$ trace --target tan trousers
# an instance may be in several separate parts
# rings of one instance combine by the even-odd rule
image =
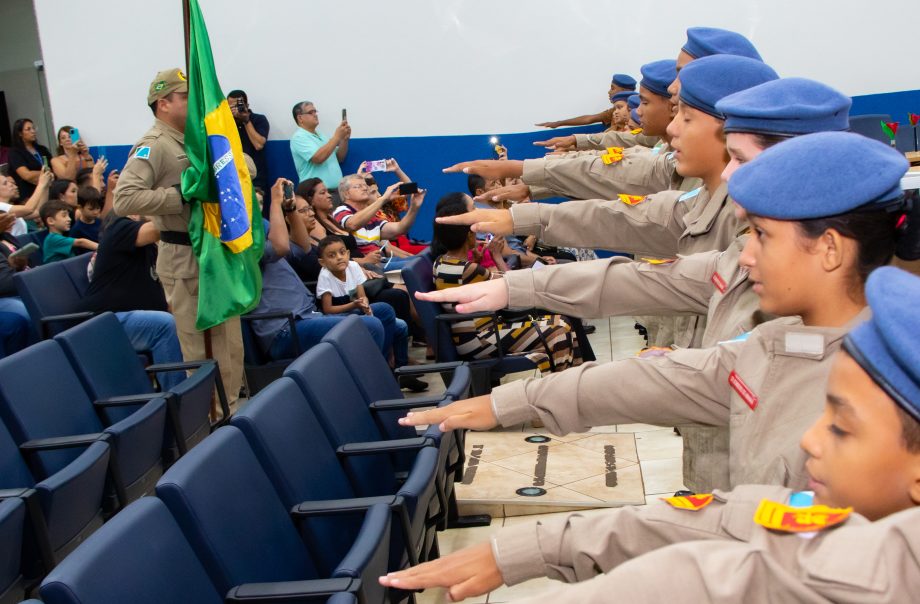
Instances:
[[[198,300],[198,278],[176,279],[161,276],[160,280],[163,286],[168,304],[174,317],[181,350],[186,361],[206,359],[204,332],[195,329]],[[218,363],[228,402],[232,407],[237,401],[242,384],[243,370],[243,343],[239,317],[234,317],[223,323],[211,328],[211,344],[213,357]]]

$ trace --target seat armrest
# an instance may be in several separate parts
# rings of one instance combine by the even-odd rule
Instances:
[[[96,314],[88,310],[83,312],[71,313],[56,315],[50,315],[39,319],[40,330],[42,338],[49,338],[51,335],[49,331],[49,327],[52,323],[65,322],[78,323],[93,317]]]
[[[31,453],[90,445],[98,441],[108,441],[109,437],[106,433],[93,433],[78,435],[35,439],[24,442],[19,447],[23,453]]]
[[[361,583],[360,579],[345,577],[339,578],[268,583],[253,583],[243,584],[230,589],[225,597],[225,601],[232,602],[261,603],[290,602],[303,602],[315,599],[316,602],[324,602],[329,596],[342,592],[355,593],[360,589]]]
[[[456,370],[459,367],[467,363],[463,361],[454,361],[450,362],[434,363],[419,365],[409,365],[396,368],[394,372],[397,375],[422,375],[432,373],[437,373]]]
[[[149,373],[160,372],[164,372],[181,371],[191,369],[195,369],[207,364],[215,363],[215,361],[208,359],[203,360],[179,362],[173,363],[166,363],[156,364],[145,367],[145,371]]]
[[[441,395],[434,396],[392,399],[388,399],[371,402],[368,407],[374,411],[386,411],[408,409],[423,407],[437,406],[441,403],[446,401],[448,397]]]
[[[431,438],[422,436],[421,437],[357,443],[351,443],[339,446],[336,450],[337,455],[344,457],[360,455],[367,455],[417,449],[435,444]]]
[[[452,322],[461,321],[479,318],[490,318],[497,319],[497,313],[488,311],[478,311],[480,312],[468,313],[444,313],[436,315],[435,320]]]
[[[248,321],[272,319],[283,318],[288,321],[288,326],[290,334],[296,334],[296,321],[294,315],[289,311],[281,311],[277,312],[251,313],[240,317],[241,321]],[[300,346],[300,339],[292,336],[291,341],[295,358],[300,356],[302,352]]]
[[[25,499],[31,496],[35,493],[35,490],[31,488],[8,488],[6,489],[0,489],[0,500],[15,498]]]
[[[392,508],[403,504],[404,500],[401,496],[392,496],[367,497],[346,499],[309,501],[301,503],[293,507],[290,512],[292,516],[299,518],[345,514],[365,511],[373,505],[382,504]]]
[[[97,407],[104,408],[137,405],[145,403],[157,398],[166,396],[163,393],[155,392],[157,393],[148,393],[142,394],[111,397],[96,400],[92,403]]]

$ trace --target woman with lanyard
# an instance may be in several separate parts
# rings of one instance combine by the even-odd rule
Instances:
[[[762,312],[783,317],[760,325],[744,337],[704,349],[680,349],[659,357],[630,359],[601,365],[592,363],[538,380],[522,380],[499,386],[490,395],[459,401],[439,409],[409,414],[401,424],[439,424],[442,430],[461,428],[485,429],[539,418],[553,435],[585,430],[592,426],[641,422],[666,426],[688,423],[726,427],[730,430],[729,487],[747,483],[777,484],[794,488],[805,487],[804,457],[798,446],[799,436],[819,416],[830,359],[848,330],[866,318],[864,283],[870,271],[889,262],[896,250],[915,250],[920,225],[915,208],[910,219],[904,219],[909,207],[899,186],[908,164],[901,154],[880,143],[851,133],[825,132],[790,139],[761,153],[755,161],[738,169],[729,183],[729,193],[747,214],[752,231],[739,261],[747,269]]]
[[[550,267],[534,273],[520,271],[506,275],[505,282],[489,282],[443,292],[425,294],[425,298],[440,302],[461,302],[459,312],[472,312],[510,307],[538,307],[563,314],[588,318],[642,314],[699,314],[708,317],[699,347],[709,347],[742,335],[770,317],[759,311],[759,300],[739,259],[748,237],[746,233],[736,238],[725,251],[702,252],[680,257],[669,263],[630,262],[620,257],[561,267]],[[724,131],[731,160],[721,175],[726,182],[739,166],[751,161],[764,150],[790,137],[824,131],[846,131],[849,126],[848,116],[851,98],[820,82],[798,78],[782,78],[728,96],[715,105],[725,117]],[[722,426],[681,426],[684,443],[684,485],[698,493],[728,487],[728,430]]]
[[[48,166],[52,156],[48,148],[37,142],[37,132],[33,121],[27,118],[17,119],[13,126],[13,144],[9,153],[9,159],[10,171],[19,189],[20,199],[28,199],[32,194],[39,180],[43,166]]]

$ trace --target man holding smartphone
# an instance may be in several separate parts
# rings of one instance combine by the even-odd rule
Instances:
[[[243,151],[253,159],[256,167],[256,174],[252,179],[254,186],[261,188],[263,193],[267,193],[268,186],[267,182],[268,172],[264,148],[267,143],[270,128],[270,124],[265,115],[256,113],[251,110],[246,92],[242,90],[233,90],[226,97],[237,127]]]
[[[340,163],[347,157],[349,141],[351,137],[351,128],[346,119],[346,111],[342,112],[342,120],[330,138],[317,131],[319,124],[318,110],[311,101],[303,101],[293,105],[292,114],[298,128],[290,142],[291,151],[300,182],[314,177],[322,179],[333,199],[334,205],[338,205],[341,200],[338,188],[342,175]]]

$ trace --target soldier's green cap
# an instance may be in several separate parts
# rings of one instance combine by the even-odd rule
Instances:
[[[173,92],[188,92],[188,85],[186,75],[177,67],[157,73],[150,85],[147,100],[147,104],[149,105]]]

